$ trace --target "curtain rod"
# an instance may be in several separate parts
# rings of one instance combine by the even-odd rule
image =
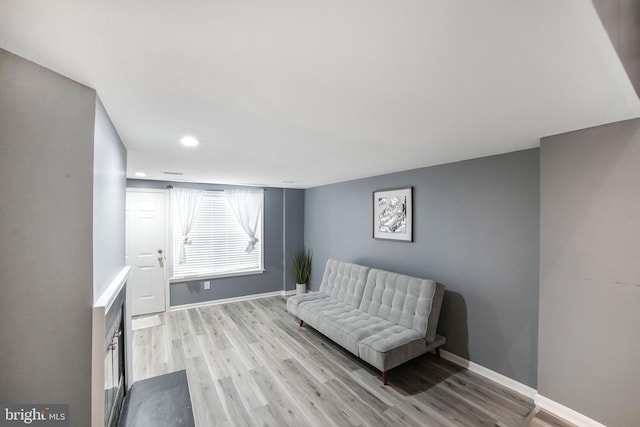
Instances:
[[[172,189],[175,188],[171,185],[167,185],[166,188],[168,189]],[[204,189],[207,191],[225,191],[223,190],[208,190]],[[262,188],[262,190],[266,192],[267,190],[268,192],[268,188]]]

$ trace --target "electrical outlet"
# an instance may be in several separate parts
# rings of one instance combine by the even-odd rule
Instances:
[[[210,281],[204,281],[203,283],[205,291],[206,290],[210,289]]]

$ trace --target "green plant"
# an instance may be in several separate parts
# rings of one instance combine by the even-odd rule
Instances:
[[[293,260],[292,271],[297,284],[306,284],[308,283],[311,271],[312,257],[312,252],[309,250],[300,250],[294,254]]]

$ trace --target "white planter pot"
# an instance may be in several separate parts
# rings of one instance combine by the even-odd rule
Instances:
[[[305,293],[306,293],[306,284],[298,284],[297,282],[296,287],[296,295],[301,295]]]

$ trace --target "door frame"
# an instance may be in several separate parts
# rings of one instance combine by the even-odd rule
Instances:
[[[166,257],[165,261],[164,278],[165,306],[164,313],[168,312],[170,309],[170,284],[169,279],[172,274],[172,245],[172,241],[170,238],[170,226],[171,222],[170,211],[170,194],[169,189],[158,189],[136,188],[127,187],[125,192],[144,193],[158,193],[164,195],[164,210],[165,218],[164,235],[165,245],[164,253]],[[127,234],[127,245],[129,237]]]

